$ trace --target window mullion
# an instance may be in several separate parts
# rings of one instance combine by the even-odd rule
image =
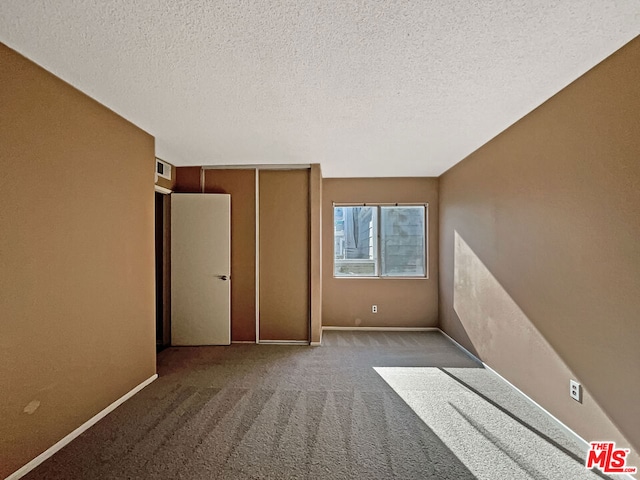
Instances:
[[[376,269],[376,273],[378,277],[382,277],[382,266],[381,264],[382,260],[381,237],[381,230],[382,226],[381,221],[381,206],[376,206],[377,214],[377,227],[376,231],[377,241],[377,248]]]

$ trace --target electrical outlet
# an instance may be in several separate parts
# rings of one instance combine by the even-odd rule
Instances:
[[[373,314],[375,314],[378,312],[378,308],[377,305],[372,305],[371,310]]]
[[[575,400],[580,403],[582,403],[582,389],[581,384],[574,380],[570,380],[570,396]]]

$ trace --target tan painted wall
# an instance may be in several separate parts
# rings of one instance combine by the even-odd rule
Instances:
[[[318,164],[312,164],[309,174],[310,230],[310,320],[311,336],[310,340],[313,345],[320,345],[322,334],[322,182],[323,182],[320,165]]]
[[[440,182],[441,314],[442,328],[587,440],[614,439],[640,449],[640,294],[640,39],[636,39],[443,175]],[[568,397],[569,377],[577,378],[588,391],[582,406]],[[628,444],[607,417],[627,436]]]
[[[175,193],[198,193],[202,192],[201,175],[201,167],[197,166],[191,166],[187,167],[176,167],[176,178],[174,188]]]
[[[438,178],[324,178],[323,182],[322,209],[323,278],[322,289],[323,295],[322,310],[323,326],[347,326],[433,327],[438,325]],[[377,278],[367,279],[333,278],[333,202],[338,203],[429,203],[429,217],[428,221],[429,279],[389,279]],[[370,308],[375,303],[378,307],[378,314],[372,314]]]
[[[266,170],[259,172],[259,190],[260,204],[259,208],[260,274],[260,340],[309,340],[310,290],[309,261],[309,170]]]
[[[256,234],[255,229],[255,170],[227,169],[205,170],[205,193],[226,193],[231,195],[231,327],[232,341],[255,341],[255,316],[256,312],[255,297],[256,278],[255,265]]]
[[[0,209],[0,397],[0,478],[7,476],[155,373],[154,262],[154,138],[0,43],[0,191],[2,195]],[[31,415],[23,410],[29,405],[40,405]]]

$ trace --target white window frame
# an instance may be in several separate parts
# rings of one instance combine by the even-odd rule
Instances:
[[[343,203],[333,202],[332,215],[333,232],[332,259],[332,274],[334,279],[359,279],[412,280],[429,280],[429,203]],[[411,275],[382,275],[382,268],[381,233],[381,207],[424,207],[424,270],[424,275],[420,276]],[[343,207],[372,207],[376,209],[377,221],[376,243],[375,268],[376,274],[367,276],[347,275],[336,275],[335,234],[335,208],[340,208]],[[343,262],[348,263],[348,259]]]

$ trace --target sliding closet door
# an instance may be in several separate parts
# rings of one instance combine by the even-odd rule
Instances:
[[[259,175],[259,312],[260,340],[301,341],[308,341],[309,335],[309,170],[260,170]]]
[[[231,195],[231,269],[233,273],[233,280],[231,284],[231,333],[232,341],[256,341],[256,335],[256,219],[256,190],[255,177],[256,173],[254,169],[210,169],[205,171],[205,193],[225,193]]]

